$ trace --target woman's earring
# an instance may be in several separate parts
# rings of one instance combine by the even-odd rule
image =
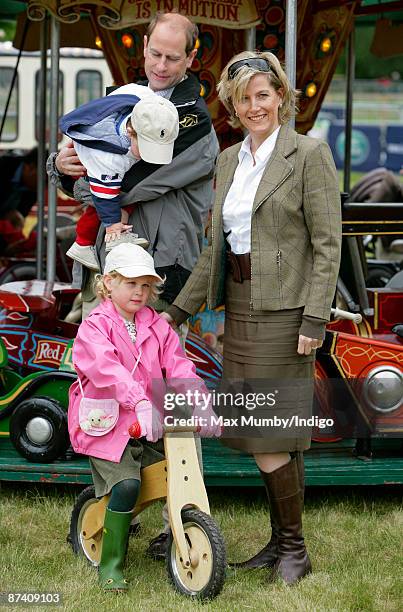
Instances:
[[[238,117],[238,114],[235,110],[235,116]]]

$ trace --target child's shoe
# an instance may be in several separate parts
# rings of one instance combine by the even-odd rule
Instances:
[[[66,253],[67,256],[77,261],[82,264],[86,267],[92,270],[99,272],[100,268],[96,257],[95,250],[94,246],[84,246],[80,245],[76,242],[71,246]]]
[[[112,248],[118,245],[125,243],[129,243],[137,245],[145,249],[149,246],[149,242],[145,239],[138,236],[138,235],[131,232],[126,232],[121,234],[119,238],[106,242],[105,250],[107,254]]]

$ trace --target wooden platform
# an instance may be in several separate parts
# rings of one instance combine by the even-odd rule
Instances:
[[[306,482],[307,486],[346,485],[370,485],[403,484],[403,456],[401,440],[390,440],[386,441],[376,440],[373,444],[374,455],[371,461],[363,461],[354,457],[352,453],[353,442],[345,441],[341,444],[314,444],[311,450],[305,454]],[[87,458],[75,456],[49,464],[36,464],[28,462],[19,456],[8,439],[4,438],[0,440],[0,480],[7,481],[57,483],[92,484],[91,473]],[[205,480],[207,485],[237,487],[248,486],[263,486],[258,471],[251,457],[231,451],[215,440],[203,440],[203,449]]]

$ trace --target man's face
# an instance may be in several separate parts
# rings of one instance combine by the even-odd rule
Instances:
[[[174,86],[182,80],[188,68],[190,68],[197,51],[193,50],[189,55],[186,55],[186,36],[184,31],[175,29],[166,23],[158,23],[149,39],[144,35],[144,44],[145,72],[149,82],[150,88],[154,91],[164,90]]]

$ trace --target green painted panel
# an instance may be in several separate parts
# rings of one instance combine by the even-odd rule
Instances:
[[[71,385],[71,380],[58,380],[56,381],[51,381],[44,384],[37,388],[32,394],[34,396],[42,396],[47,397],[58,400],[63,406],[67,410],[69,401],[68,396],[68,392]]]
[[[403,458],[401,450],[401,440],[374,440],[374,458],[370,461],[363,461],[354,457],[352,453],[353,442],[344,440],[343,445],[315,445],[305,454],[306,482],[307,486],[354,485],[372,485],[403,484]],[[67,483],[78,483],[87,484],[91,483],[91,473],[87,458],[77,457],[71,460],[56,461],[52,464],[34,464],[25,460],[16,453],[9,440],[0,438],[0,480],[28,482]],[[246,455],[234,452],[213,440],[203,440],[203,450],[205,481],[208,486],[222,486],[239,487],[262,486],[262,482],[253,459]]]

